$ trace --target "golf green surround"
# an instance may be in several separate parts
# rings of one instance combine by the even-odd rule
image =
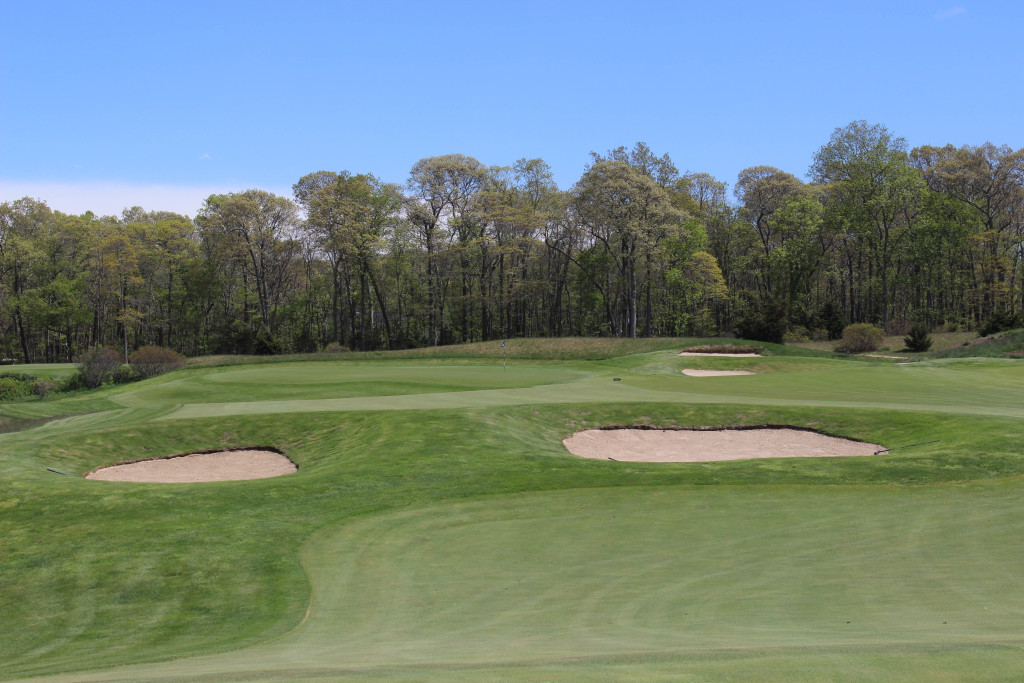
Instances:
[[[588,358],[530,342],[530,358],[482,353],[364,358],[189,367],[151,380],[41,401],[0,404],[0,416],[28,426],[0,436],[0,680],[104,681],[389,680],[1017,680],[1024,662],[1024,360],[999,358],[926,360],[905,365],[766,346],[763,358],[678,357],[678,350],[696,340],[676,340],[657,351],[619,345],[611,356]],[[679,464],[611,462],[573,457],[560,441],[577,430],[606,425],[712,426],[784,424],[885,445],[892,451],[865,458],[791,458]],[[300,466],[294,475],[253,481],[169,484],[86,481],[81,474],[115,462],[255,444],[273,446]],[[751,370],[748,376],[686,377],[681,368]]]

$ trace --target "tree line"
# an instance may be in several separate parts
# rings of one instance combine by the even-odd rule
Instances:
[[[1024,309],[1024,151],[994,144],[910,148],[884,126],[857,121],[836,130],[814,156],[805,180],[770,165],[743,169],[733,187],[703,172],[680,172],[667,154],[657,155],[643,143],[594,155],[574,186],[561,191],[543,159],[523,159],[508,167],[488,166],[462,153],[426,158],[414,164],[405,186],[387,183],[366,172],[320,171],[299,178],[290,199],[257,189],[208,197],[194,219],[174,213],[128,208],[119,217],[64,214],[28,197],[0,204],[0,355],[25,361],[67,361],[98,345],[117,348],[124,356],[145,345],[164,346],[188,355],[353,349],[388,349],[530,336],[703,336],[734,333],[767,341],[838,335],[847,323],[874,323],[901,335],[913,323],[974,328],[994,319],[1010,320]]]

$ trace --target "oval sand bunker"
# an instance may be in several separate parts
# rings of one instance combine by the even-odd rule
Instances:
[[[732,353],[710,352],[690,352],[684,351],[677,354],[680,356],[697,357],[701,356],[724,357],[751,358],[749,357],[763,357],[762,354],[756,353]]]
[[[626,429],[594,429],[581,431],[564,440],[563,444],[572,454],[587,458],[635,462],[706,462],[764,458],[868,456],[883,448],[879,445],[833,437],[806,430],[785,428],[690,430]]]
[[[183,483],[259,479],[280,476],[297,472],[297,466],[283,454],[274,451],[251,449],[202,453],[196,453],[127,463],[98,469],[86,475],[86,479],[110,481],[156,483]]]
[[[690,369],[688,368],[681,371],[684,375],[695,377],[737,376],[744,375],[752,375],[756,373],[751,371],[739,370],[712,370]]]

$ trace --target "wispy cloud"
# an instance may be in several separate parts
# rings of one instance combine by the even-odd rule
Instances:
[[[211,155],[209,153],[205,153],[197,157],[201,160],[209,160],[211,159]]]
[[[243,191],[251,186],[231,186],[223,185],[195,186],[156,184],[146,185],[111,181],[73,182],[40,182],[5,180],[0,179],[0,203],[15,200],[26,196],[46,202],[50,208],[69,214],[81,214],[89,210],[98,215],[110,215],[119,216],[126,207],[139,206],[148,211],[171,211],[193,217],[201,207],[205,199],[212,194]],[[261,188],[291,198],[291,189]]]
[[[956,6],[936,13],[934,17],[937,20],[947,20],[967,13],[967,11],[964,7]]]

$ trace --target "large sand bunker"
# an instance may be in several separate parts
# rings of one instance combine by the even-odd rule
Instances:
[[[268,478],[297,472],[297,466],[283,454],[269,449],[247,449],[196,453],[130,462],[98,469],[86,475],[86,479],[127,482],[170,483],[179,483],[246,480]]]
[[[710,370],[692,369],[688,368],[681,371],[684,375],[695,377],[733,376],[746,375],[756,374],[752,371],[738,370]]]
[[[765,458],[869,456],[884,448],[878,445],[824,435],[810,430],[784,427],[742,428],[661,429],[653,428],[627,428],[593,429],[581,431],[564,440],[563,444],[572,454],[587,458],[634,462],[705,462]]]
[[[685,351],[678,354],[680,356],[706,356],[729,357],[762,357],[762,354],[756,353],[732,353],[710,352],[689,352]]]

